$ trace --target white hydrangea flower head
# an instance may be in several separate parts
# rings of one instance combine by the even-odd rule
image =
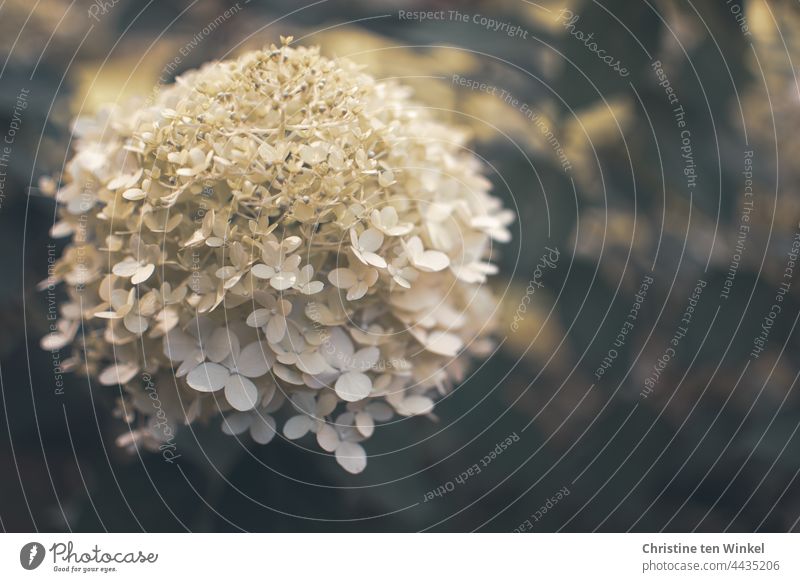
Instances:
[[[413,103],[403,85],[375,80],[348,61],[326,59],[314,48],[292,48],[286,38],[282,44],[190,71],[159,92],[152,103],[111,108],[76,124],[76,153],[67,165],[58,192],[59,218],[52,235],[73,237],[55,271],[69,294],[55,332],[43,340],[45,348],[73,345],[69,366],[88,372],[104,385],[122,385],[134,430],[119,442],[152,446],[160,441],[141,376],[152,377],[165,413],[176,424],[218,420],[224,433],[266,444],[276,436],[296,441],[313,432],[320,447],[351,473],[362,472],[368,459],[362,443],[394,418],[431,414],[436,400],[462,378],[471,357],[486,355],[496,301],[483,283],[497,270],[491,261],[492,242],[507,242],[513,217],[492,194],[479,160],[464,147],[466,136],[434,119],[433,113]]]

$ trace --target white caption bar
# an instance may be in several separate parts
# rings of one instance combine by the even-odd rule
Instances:
[[[790,534],[526,534],[177,534],[5,534],[0,537],[0,580],[98,579],[119,581],[151,579],[164,580],[169,576],[229,579],[263,574],[264,579],[299,580],[323,579],[327,582],[379,579],[383,581],[436,580],[672,580],[800,580],[800,537]]]

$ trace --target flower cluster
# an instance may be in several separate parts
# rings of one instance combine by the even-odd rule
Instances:
[[[465,137],[410,101],[406,88],[391,82],[378,82],[347,61],[322,58],[317,49],[291,48],[286,38],[281,45],[190,71],[162,90],[154,103],[112,108],[75,125],[76,149],[56,193],[60,213],[52,235],[73,239],[53,272],[69,292],[57,329],[42,342],[49,350],[73,345],[69,364],[97,378],[102,385],[123,386],[125,417],[135,425],[123,442],[153,446],[164,440],[141,382],[143,373],[155,379],[161,407],[172,422],[187,423],[220,419],[223,432],[267,443],[278,433],[295,440],[309,434],[349,472],[360,473],[367,463],[362,442],[392,417],[429,414],[436,399],[462,377],[470,356],[487,354],[495,301],[484,283],[497,269],[490,261],[493,241],[507,242],[513,215],[488,193],[490,186],[476,157],[463,147]]]

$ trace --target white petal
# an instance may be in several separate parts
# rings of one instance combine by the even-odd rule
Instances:
[[[372,387],[372,382],[368,376],[360,372],[351,371],[340,376],[335,385],[335,390],[339,397],[348,402],[354,402],[366,398],[370,394]]]
[[[311,428],[313,424],[313,420],[309,417],[305,415],[298,415],[292,417],[287,420],[284,426],[283,431],[285,437],[290,440],[296,440],[303,437]]]
[[[365,262],[373,266],[380,268],[386,268],[387,264],[384,258],[372,252],[363,252],[362,256]]]
[[[315,375],[303,374],[303,380],[306,386],[312,389],[317,390],[331,386],[335,380],[339,375],[338,371],[332,373]]]
[[[323,283],[319,281],[312,281],[305,285],[300,289],[302,293],[308,295],[312,295],[318,293],[322,291],[324,287]]]
[[[230,376],[225,384],[225,396],[227,401],[236,409],[242,411],[250,410],[256,406],[258,399],[258,390],[251,380],[239,374],[234,374]]]
[[[213,321],[207,317],[203,316],[199,316],[192,319],[188,324],[186,330],[189,334],[205,343],[217,328]]]
[[[442,222],[450,216],[454,210],[452,204],[434,202],[429,204],[425,212],[426,220],[433,222]]]
[[[369,286],[373,285],[378,281],[379,277],[379,273],[374,269],[369,269],[366,274],[361,280]]]
[[[128,258],[114,265],[112,269],[112,273],[118,276],[125,277],[130,277],[134,275],[141,266],[139,262],[132,258]]]
[[[239,413],[232,413],[225,416],[222,423],[222,433],[229,435],[236,435],[240,434],[249,428],[251,424],[251,417],[249,414]]]
[[[251,272],[254,277],[261,279],[269,279],[275,275],[275,270],[271,267],[267,265],[263,264],[256,264],[251,268]]]
[[[382,187],[387,187],[394,183],[394,175],[392,170],[388,170],[379,173],[378,178],[379,185]]]
[[[323,290],[325,286],[322,281],[312,281],[305,285],[300,288],[300,292],[306,295],[314,295],[318,293]]]
[[[298,276],[297,283],[302,286],[308,283],[312,278],[314,274],[314,268],[309,264],[308,264],[298,271]]]
[[[405,288],[410,290],[411,286],[410,282],[403,278],[402,276],[398,275],[394,275],[393,280],[399,285]]]
[[[350,473],[355,474],[361,473],[365,469],[367,462],[365,450],[359,444],[355,443],[343,442],[336,450],[336,460],[344,469]]]
[[[316,352],[304,352],[297,355],[296,366],[304,373],[312,375],[320,374],[328,369],[327,363],[324,358],[320,353],[315,351]]]
[[[273,417],[267,414],[263,414],[254,416],[250,427],[250,435],[256,443],[264,445],[269,443],[272,440],[276,433],[276,423]]]
[[[340,444],[340,441],[337,433],[334,427],[325,423],[317,430],[317,442],[322,449],[328,452],[334,452]]]
[[[206,358],[213,362],[221,362],[232,353],[238,355],[239,349],[239,340],[235,333],[226,328],[218,328],[213,333],[207,342],[202,347],[204,351]]]
[[[362,281],[358,281],[356,284],[350,287],[346,295],[346,299],[349,301],[355,301],[362,298],[367,292],[369,288],[367,284]]]
[[[260,406],[265,407],[269,405],[274,400],[277,393],[277,385],[273,382],[268,382],[266,386],[262,386],[260,390],[261,395]]]
[[[277,274],[270,279],[270,285],[275,289],[280,291],[289,289],[293,286],[297,278],[296,274],[291,272],[284,272]]]
[[[380,358],[380,352],[378,348],[374,347],[367,347],[360,350],[353,355],[349,368],[353,370],[365,371],[374,367]]]
[[[106,311],[102,312],[98,312],[94,314],[94,317],[105,319],[119,319],[123,316],[113,311]]]
[[[373,434],[375,426],[372,416],[366,412],[360,412],[355,414],[355,424],[357,429],[364,437],[369,438]]]
[[[424,252],[424,248],[421,239],[417,236],[413,236],[407,241],[403,243],[407,256],[413,261],[416,257],[420,256]]]
[[[273,396],[270,401],[268,405],[263,410],[268,413],[274,413],[280,410],[286,401],[286,397],[282,391],[278,391],[272,390]]]
[[[289,236],[282,241],[282,245],[284,249],[286,254],[292,253],[299,248],[303,241],[302,237],[296,236]]]
[[[223,388],[230,375],[229,370],[220,364],[212,363],[203,363],[194,368],[187,376],[187,382],[189,386],[201,392],[213,392]]]
[[[383,230],[384,224],[382,218],[382,211],[375,209],[370,213],[370,219],[373,225],[378,229]]]
[[[274,356],[268,346],[260,342],[253,342],[242,349],[241,353],[235,363],[237,370],[242,374],[250,378],[256,378],[262,376],[268,372],[274,362]]]
[[[109,367],[102,371],[98,377],[100,384],[108,386],[127,383],[129,381],[135,376],[139,369],[138,365],[132,364],[117,364]]]
[[[383,242],[384,238],[383,234],[379,231],[370,227],[369,229],[365,230],[359,238],[359,247],[362,251],[373,252],[379,249]]]
[[[430,272],[434,272],[441,271],[450,265],[450,258],[445,254],[438,251],[429,250],[422,253],[422,254],[414,258],[413,263],[415,267],[423,271]]]
[[[414,229],[413,225],[409,223],[404,224],[385,229],[386,234],[393,236],[400,236],[405,235],[409,233]]]
[[[371,416],[375,420],[382,422],[386,422],[392,419],[394,412],[390,406],[384,402],[371,402],[364,408]]]
[[[143,171],[140,168],[135,174],[126,174],[120,175],[109,181],[106,186],[110,190],[114,190],[131,185],[136,184],[141,176]]]
[[[276,343],[280,342],[286,334],[287,326],[285,317],[284,317],[279,314],[271,317],[266,325],[266,336],[269,342]]]
[[[335,422],[337,427],[340,432],[344,432],[349,429],[352,428],[352,424],[354,420],[354,413],[351,411],[347,411],[340,414],[336,417]]]
[[[282,265],[281,270],[284,272],[292,272],[296,276],[298,276],[300,271],[299,266],[302,260],[300,255],[293,255],[285,258]]]
[[[151,264],[147,264],[138,268],[135,273],[131,278],[131,283],[135,285],[139,284],[147,280],[154,273],[155,269],[155,265]]]
[[[262,258],[264,259],[264,263],[269,266],[277,266],[280,262],[281,253],[280,250],[280,245],[274,241],[267,241],[262,250]]]
[[[353,343],[347,333],[340,327],[331,328],[322,348],[322,352],[327,361],[333,366],[339,369],[347,369],[349,363],[355,351]]]
[[[267,324],[270,318],[270,312],[266,309],[257,309],[248,316],[246,320],[246,324],[251,327],[258,328],[263,326]]]
[[[303,385],[304,383],[303,379],[300,373],[290,367],[278,364],[273,365],[273,373],[279,378],[290,384],[299,385]]]
[[[55,332],[51,332],[40,340],[40,344],[43,349],[48,351],[61,349],[67,345],[71,341],[71,337],[67,334]]]
[[[317,398],[316,407],[316,416],[321,417],[327,416],[334,411],[338,403],[338,399],[334,393],[326,391]]]
[[[142,334],[143,332],[147,330],[149,323],[147,319],[133,312],[129,312],[124,318],[123,321],[125,328],[132,333],[138,335]]]
[[[138,188],[132,188],[125,191],[122,195],[126,200],[132,201],[136,201],[144,199],[146,195],[144,191]]]
[[[396,210],[393,206],[386,206],[380,210],[380,221],[384,227],[391,227],[397,225],[399,219],[398,214]]]
[[[331,283],[338,288],[342,288],[346,289],[351,287],[356,284],[357,278],[354,272],[348,268],[337,268],[329,273],[328,278]]]
[[[168,357],[171,361],[182,361],[189,357],[197,348],[197,340],[185,332],[177,328],[173,328],[162,338],[164,355]]]
[[[316,404],[316,400],[315,395],[308,392],[296,392],[291,397],[291,403],[298,411],[303,412],[306,416],[313,417],[315,416]]]
[[[198,365],[202,362],[204,358],[199,350],[192,354],[183,361],[178,368],[175,373],[176,377],[181,377],[185,376]]]
[[[427,350],[433,353],[454,358],[463,345],[462,340],[454,334],[442,331],[433,331],[424,343]]]
[[[430,398],[418,395],[413,395],[405,398],[401,403],[398,412],[406,416],[420,415],[427,414],[433,410],[434,404]]]

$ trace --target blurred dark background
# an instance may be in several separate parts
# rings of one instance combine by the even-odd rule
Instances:
[[[786,276],[800,216],[798,188],[800,7],[797,2],[571,1],[331,1],[314,3],[241,0],[232,15],[195,43],[198,33],[237,3],[217,1],[91,2],[5,0],[0,6],[0,136],[9,147],[0,195],[0,527],[7,531],[419,531],[596,531],[797,531],[800,526],[799,351],[800,275]],[[318,44],[328,56],[349,56],[378,78],[397,77],[414,87],[416,99],[473,131],[476,152],[487,160],[497,195],[518,212],[514,241],[502,249],[501,273],[493,283],[505,306],[498,351],[435,410],[439,421],[419,418],[379,430],[369,443],[370,463],[363,475],[349,476],[329,458],[278,439],[265,447],[244,448],[212,426],[184,430],[178,443],[183,457],[172,465],[154,453],[129,454],[113,444],[125,425],[110,413],[117,391],[65,373],[61,390],[51,354],[38,344],[48,329],[47,295],[35,288],[46,277],[55,203],[41,193],[40,177],[57,176],[69,154],[70,120],[107,103],[151,92],[175,56],[186,52],[175,74],[211,59],[227,57],[291,34],[301,44]],[[698,279],[706,282],[687,329],[651,389],[646,387],[679,328]],[[398,10],[459,10],[468,20],[410,22]],[[783,282],[791,283],[757,358],[751,352]],[[464,483],[454,481],[513,433],[519,439]],[[614,343],[647,276],[653,280],[622,346]],[[542,287],[529,287],[546,246],[560,251],[558,263],[541,274]],[[518,104],[453,82],[453,74],[506,91]],[[510,324],[526,292],[531,299],[517,327]],[[626,68],[625,76],[600,58],[608,54]],[[446,493],[425,502],[426,493],[442,487]],[[483,17],[508,25],[494,31]],[[665,77],[677,100],[670,104]]]

